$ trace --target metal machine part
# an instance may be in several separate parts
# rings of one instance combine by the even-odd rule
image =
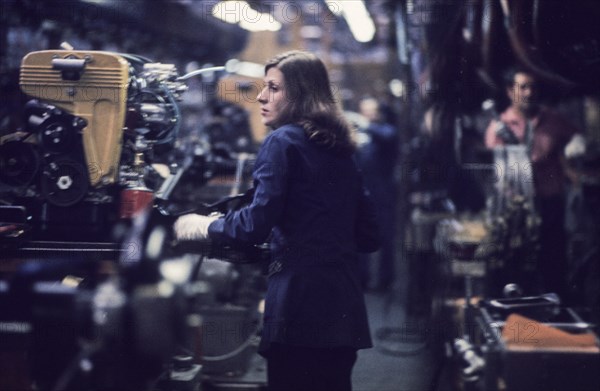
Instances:
[[[177,103],[188,87],[181,81],[174,65],[155,63],[138,56],[96,51],[50,50],[30,53],[24,57],[21,67],[20,85],[24,93],[33,98],[25,107],[26,130],[32,137],[19,141],[39,144],[41,156],[68,154],[80,148],[83,155],[81,163],[86,169],[90,188],[99,188],[119,183],[122,172],[121,166],[126,165],[127,149],[140,152],[138,136],[142,138],[143,152],[151,150],[154,145],[173,141],[179,126],[180,116]],[[76,144],[77,137],[81,138],[81,148]]]
[[[44,170],[41,179],[41,190],[44,197],[51,203],[57,206],[67,207],[79,202],[86,195],[88,188],[87,176],[85,167],[80,163],[72,159],[67,158],[63,158],[50,162]]]
[[[94,235],[101,231],[109,234],[111,225],[119,219],[133,218],[136,213],[152,204],[154,192],[158,190],[163,181],[153,168],[154,164],[167,159],[178,133],[181,121],[179,102],[187,88],[173,64],[160,64],[136,55],[95,51],[49,50],[30,53],[23,58],[19,80],[22,91],[32,99],[23,108],[24,126],[0,140],[0,186],[3,202],[25,206],[37,232],[64,232],[62,240],[70,236],[69,231],[81,232],[94,225]],[[41,233],[43,241],[50,238]],[[75,208],[66,212],[67,207]]]
[[[480,257],[487,260],[488,280],[488,292],[493,296],[501,295],[504,285],[511,283],[520,283],[527,292],[527,281],[529,277],[537,268],[539,244],[539,232],[541,221],[534,199],[535,195],[531,162],[528,155],[528,147],[524,145],[508,145],[494,149],[494,159],[497,179],[493,193],[488,198],[485,222],[488,228],[489,234],[481,247]]]
[[[72,115],[83,119],[88,123],[82,133],[83,143],[91,186],[116,182],[127,99],[130,64],[126,59],[114,53],[64,50],[49,50],[29,53],[22,61],[20,80],[21,89],[27,95],[40,100]],[[97,166],[97,175],[91,170]]]
[[[10,186],[22,186],[29,185],[35,178],[41,166],[41,157],[37,147],[35,145],[18,141],[8,141],[0,146],[0,180]]]
[[[523,198],[528,207],[535,211],[533,200],[534,194],[532,165],[528,155],[527,146],[523,145],[509,145],[494,148],[494,161],[497,171],[496,192],[490,212],[493,215],[499,215],[504,213],[514,199],[519,198]]]
[[[485,366],[485,361],[477,352],[474,346],[470,342],[465,339],[457,338],[454,342],[454,348],[456,352],[463,361],[462,369],[461,373],[465,381],[473,381],[478,380]]]
[[[527,389],[584,390],[597,389],[600,384],[600,378],[596,369],[600,359],[600,345],[592,325],[582,320],[574,310],[560,305],[555,295],[544,295],[539,296],[484,300],[480,303],[474,312],[469,336],[474,352],[482,359],[476,390],[523,390]],[[592,344],[572,344],[572,338],[586,337]],[[525,322],[517,323],[509,320],[514,316],[520,316]],[[558,343],[563,344],[559,347],[553,346]]]

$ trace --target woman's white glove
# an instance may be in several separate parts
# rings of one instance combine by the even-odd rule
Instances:
[[[208,228],[211,223],[220,217],[219,215],[214,215],[208,216],[197,214],[188,214],[179,217],[175,222],[173,227],[176,240],[200,240],[208,238]]]

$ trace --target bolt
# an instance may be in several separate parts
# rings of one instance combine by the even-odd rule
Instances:
[[[57,183],[57,187],[62,190],[66,190],[70,188],[71,187],[73,183],[72,179],[68,176],[62,176],[58,179]]]

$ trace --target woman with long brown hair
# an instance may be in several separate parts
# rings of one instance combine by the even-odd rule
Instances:
[[[263,123],[271,129],[258,154],[253,173],[255,191],[252,204],[219,218],[193,214],[180,217],[173,228],[178,239],[209,239],[226,243],[261,243],[269,238],[272,252],[265,303],[264,321],[259,352],[267,359],[269,390],[351,390],[351,371],[356,360],[356,350],[372,346],[360,279],[357,253],[375,251],[379,245],[374,215],[353,157],[354,149],[349,127],[340,114],[333,95],[327,71],[321,60],[313,54],[301,51],[290,51],[277,56],[266,64],[264,86],[258,95]]]

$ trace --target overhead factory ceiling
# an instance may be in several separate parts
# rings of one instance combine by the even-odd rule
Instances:
[[[29,26],[34,30],[41,29],[49,38],[49,48],[57,48],[64,36],[70,33],[83,43],[92,46],[79,49],[102,49],[104,45],[112,43],[123,50],[133,52],[144,52],[146,48],[160,47],[165,57],[192,58],[198,61],[209,61],[222,62],[244,47],[248,32],[236,25],[228,24],[214,17],[209,12],[197,13],[190,8],[210,2],[187,2],[167,0],[49,0],[43,1],[15,0],[2,2],[2,15],[3,23],[7,28]]]

